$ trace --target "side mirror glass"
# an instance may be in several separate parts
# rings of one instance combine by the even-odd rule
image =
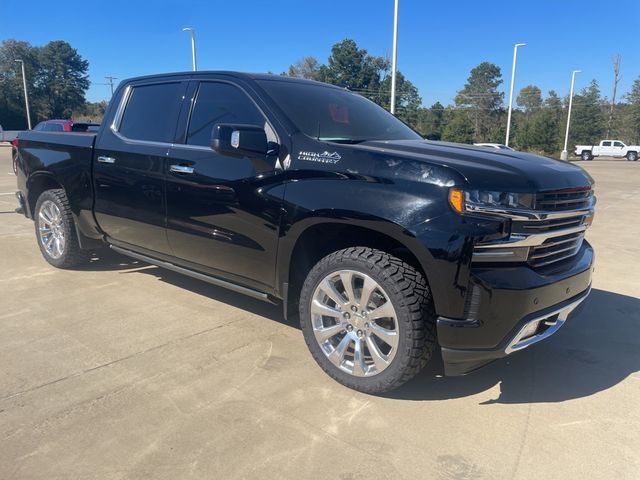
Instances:
[[[216,152],[225,155],[241,157],[250,157],[263,156],[271,153],[270,147],[264,127],[253,125],[229,124],[216,124],[213,128],[211,140],[211,148]]]

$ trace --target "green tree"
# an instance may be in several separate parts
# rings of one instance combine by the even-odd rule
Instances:
[[[542,98],[542,94],[540,88],[534,85],[528,85],[520,90],[519,94],[516,100],[518,106],[522,107],[527,117],[533,112],[537,110],[541,107],[543,102]]]
[[[471,70],[470,74],[464,87],[460,90],[455,98],[455,105],[461,108],[468,109],[472,119],[474,132],[473,136],[475,141],[486,141],[489,137],[491,131],[495,126],[497,117],[502,105],[504,93],[498,92],[498,88],[503,82],[500,68],[496,65],[488,62],[483,62]]]
[[[32,86],[32,81],[35,77],[38,69],[38,65],[34,49],[28,42],[10,39],[3,41],[0,45],[0,123],[6,129],[26,129],[27,125],[23,85],[22,80],[21,65],[14,60],[19,59],[24,61],[28,92],[30,100],[30,112],[33,120],[35,120],[35,108],[38,103],[38,98]]]
[[[422,134],[426,138],[432,140],[439,140],[442,138],[442,134],[445,110],[444,106],[440,102],[436,102],[430,108],[419,108],[417,117],[416,130]]]
[[[421,105],[422,101],[417,88],[398,71],[396,74],[396,115],[407,124],[415,127],[418,122],[418,111]],[[373,100],[387,110],[390,108],[391,76],[389,72],[383,71],[384,78],[381,83],[378,95],[374,96]]]
[[[624,114],[620,116],[623,118],[622,127],[626,141],[636,145],[640,144],[640,76],[632,85],[631,90],[627,96],[627,103]]]
[[[385,59],[369,55],[367,51],[358,47],[355,41],[351,39],[346,39],[333,45],[327,64],[319,67],[319,80],[336,85],[344,86],[357,91],[377,92],[380,88],[381,79],[380,70],[386,70],[388,63]]]
[[[308,56],[301,59],[294,64],[290,65],[287,74],[288,76],[308,79],[313,80],[319,80],[320,74],[320,63],[314,56]]]
[[[34,84],[41,98],[41,114],[48,118],[70,118],[73,110],[84,104],[85,100],[85,93],[90,84],[87,73],[89,65],[69,43],[62,41],[51,41],[37,52],[39,67]]]
[[[589,85],[581,90],[580,94],[574,97],[573,103],[568,150],[577,144],[594,144],[600,142],[604,129],[604,120],[599,87],[597,82],[594,78]]]
[[[474,125],[467,111],[459,109],[447,111],[447,122],[442,133],[442,140],[446,141],[471,144],[474,140]]]

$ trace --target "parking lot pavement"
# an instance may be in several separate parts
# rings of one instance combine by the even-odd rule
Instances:
[[[35,241],[32,222],[15,213],[15,177],[10,173],[9,148],[0,149],[0,478],[176,479],[181,478],[317,478],[362,479],[377,478],[494,479],[637,478],[640,471],[640,227],[636,208],[640,194],[640,162],[590,162],[582,164],[597,181],[598,207],[594,225],[587,235],[598,251],[593,291],[582,312],[548,340],[464,378],[441,378],[441,362],[436,360],[412,382],[382,398],[360,394],[336,384],[315,365],[294,322],[284,322],[278,307],[267,305],[164,270],[107,253],[79,271],[53,270],[41,257]]]

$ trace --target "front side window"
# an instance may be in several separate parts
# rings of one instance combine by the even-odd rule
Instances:
[[[199,87],[188,128],[187,145],[210,146],[213,126],[218,123],[245,124],[264,126],[266,121],[256,106],[244,92],[231,84],[214,82],[202,82]]]
[[[356,143],[369,140],[418,140],[422,138],[398,119],[372,101],[350,91],[319,84],[279,80],[259,80],[259,84],[296,126],[302,132],[308,136],[319,140],[343,143]]]
[[[620,142],[614,142],[614,146],[617,147],[624,147],[624,145]]]
[[[174,140],[176,126],[185,88],[183,83],[179,82],[137,86],[132,89],[118,130],[121,134],[130,139],[156,142],[169,143]]]

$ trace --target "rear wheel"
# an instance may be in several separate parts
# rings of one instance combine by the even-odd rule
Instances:
[[[592,155],[590,151],[583,151],[581,154],[581,156],[582,160],[587,161],[591,160],[592,159]]]
[[[631,151],[627,153],[626,157],[628,161],[637,161],[638,159],[638,152],[632,151]]]
[[[18,167],[18,152],[16,148],[14,147],[12,147],[12,161],[13,171],[15,175],[17,175]]]
[[[423,277],[418,271],[401,260],[381,251],[363,247],[355,247],[335,252],[322,259],[309,273],[302,288],[300,303],[300,319],[305,340],[315,360],[325,372],[345,386],[368,393],[378,393],[390,390],[406,382],[421,370],[431,357],[435,344],[435,315],[429,290]]]
[[[80,248],[69,203],[64,190],[57,189],[44,191],[37,200],[34,215],[35,231],[41,253],[47,262],[58,268],[70,268],[88,260],[91,253]]]

